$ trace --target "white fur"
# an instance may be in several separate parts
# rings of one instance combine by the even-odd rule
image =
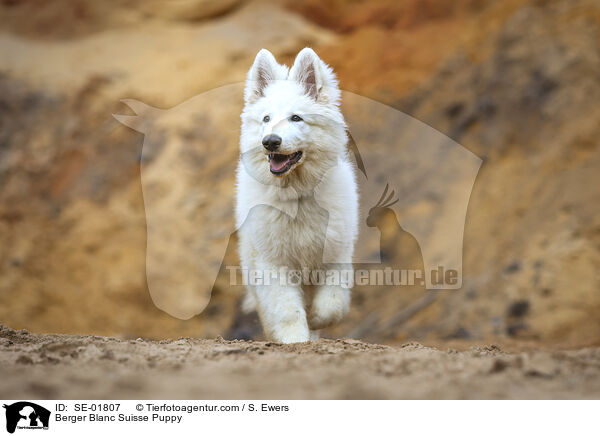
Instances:
[[[299,269],[351,268],[353,250],[358,231],[358,199],[354,170],[347,156],[347,138],[345,122],[339,107],[340,93],[334,73],[311,49],[305,48],[298,55],[291,69],[277,63],[271,53],[264,49],[259,52],[247,76],[240,145],[242,154],[237,173],[238,183],[236,217],[239,239],[239,250],[242,267],[262,271],[282,268]],[[267,338],[287,343],[307,341],[318,336],[317,330],[340,321],[350,308],[350,288],[323,285],[315,290],[311,305],[307,295],[300,285],[282,285],[277,282],[269,285],[249,286],[244,305],[245,310],[257,309]],[[267,151],[262,145],[262,138],[271,133],[279,135],[283,140],[278,152],[289,154],[302,149],[303,157],[299,164],[285,175],[277,176],[270,172]],[[293,122],[289,119],[294,113],[303,118],[303,122]],[[270,116],[270,122],[262,122],[266,114]]]

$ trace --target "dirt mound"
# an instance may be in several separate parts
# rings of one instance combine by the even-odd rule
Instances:
[[[121,341],[114,338],[93,336],[39,335],[1,327],[0,332],[0,363],[3,369],[3,381],[0,387],[0,398],[25,397],[35,399],[66,398],[75,399],[128,398],[215,399],[269,398],[286,399],[399,399],[422,398],[436,399],[513,398],[597,398],[600,393],[600,350],[504,352],[496,346],[444,351],[412,343],[397,347],[369,344],[355,340],[323,340],[302,344],[285,345],[268,342],[248,342],[183,338],[159,342],[141,340]]]
[[[32,1],[12,0],[5,0],[0,7],[0,21],[12,32],[34,39],[68,39],[86,36],[105,31],[125,28],[149,22],[179,21],[190,23],[216,18],[230,13],[243,4],[243,0],[178,0],[167,2],[156,0],[147,1],[141,0],[113,0],[109,2],[95,2],[87,0],[36,0]]]
[[[592,182],[598,178],[600,165],[600,108],[596,103],[600,97],[600,84],[591,72],[600,69],[597,1],[555,2],[527,5],[515,11],[499,29],[485,39],[477,37],[452,59],[421,89],[399,105],[406,110],[459,142],[485,160],[471,197],[465,237],[466,280],[463,292],[445,296],[447,308],[445,319],[475,336],[497,333],[556,341],[597,341],[600,336],[600,323],[596,315],[600,307],[598,268],[600,264],[600,221],[598,217],[599,183]]]

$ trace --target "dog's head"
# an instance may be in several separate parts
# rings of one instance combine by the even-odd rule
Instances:
[[[242,116],[241,150],[244,169],[262,183],[293,186],[299,189],[312,189],[346,150],[347,138],[345,123],[339,107],[340,93],[334,73],[317,55],[312,49],[306,48],[299,52],[291,69],[277,63],[273,55],[266,49],[260,51],[248,73],[245,91],[245,106]]]

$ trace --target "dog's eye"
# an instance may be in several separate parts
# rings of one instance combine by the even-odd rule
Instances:
[[[299,122],[304,120],[299,116],[295,114],[291,116],[290,120],[294,122]]]
[[[266,123],[270,121],[270,117],[271,116],[268,115],[264,116],[263,121],[264,122]]]

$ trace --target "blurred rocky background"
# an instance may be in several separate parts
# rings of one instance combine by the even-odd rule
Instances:
[[[184,120],[174,120],[155,135],[142,156],[143,135],[120,124],[111,114],[134,114],[119,100],[133,98],[157,108],[171,108],[213,88],[242,81],[258,49],[266,47],[288,65],[300,49],[309,45],[337,71],[342,89],[380,101],[421,120],[461,144],[484,160],[472,193],[465,227],[463,289],[430,293],[420,289],[357,289],[349,319],[324,335],[348,335],[376,341],[444,341],[517,340],[535,344],[575,346],[600,343],[600,6],[600,0],[410,0],[402,1],[320,0],[299,1],[133,0],[1,0],[0,9],[0,323],[37,332],[81,333],[136,338],[210,337],[237,334],[252,323],[239,316],[240,287],[231,287],[223,274],[214,285],[210,302],[202,314],[181,321],[158,309],[148,291],[145,262],[146,224],[139,163],[146,166],[166,209],[177,201],[186,212],[186,231],[198,227],[194,245],[211,262],[221,262],[219,251],[230,235],[210,235],[216,246],[207,244],[211,220],[231,220],[232,180],[238,149],[234,139],[239,133],[239,94],[217,107],[197,104]],[[186,152],[185,184],[174,189],[169,183],[180,169],[166,164],[173,153]],[[185,265],[172,273],[182,285],[193,282],[193,272]],[[165,235],[165,250],[176,254],[179,242],[169,244]],[[227,249],[227,262],[235,263],[235,250]],[[194,147],[201,140],[214,145],[206,148]],[[211,186],[210,194],[194,187]],[[173,297],[186,302],[173,288]]]

